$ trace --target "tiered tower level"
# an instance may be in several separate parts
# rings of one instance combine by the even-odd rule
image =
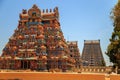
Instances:
[[[84,40],[84,46],[82,54],[82,58],[83,66],[105,66],[105,62],[103,57],[100,45],[100,40]]]
[[[36,5],[32,5],[34,6],[30,9],[28,11],[23,9],[22,13],[20,14],[20,18],[17,29],[15,30],[14,34],[10,37],[9,42],[8,42],[3,50],[3,51],[2,55],[0,59],[0,64],[1,62],[0,68],[5,69],[7,68],[12,69],[25,69],[42,70],[63,70],[61,71],[72,70],[75,66],[75,59],[70,56],[70,51],[68,47],[67,43],[63,35],[62,31],[60,27],[59,18],[59,14],[58,9],[56,6],[53,11],[52,9],[48,10],[48,9],[41,11]]]

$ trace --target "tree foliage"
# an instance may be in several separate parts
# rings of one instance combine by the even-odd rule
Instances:
[[[120,0],[118,0],[118,2],[114,7],[111,14],[111,17],[113,20],[114,31],[113,32],[110,40],[110,44],[108,46],[107,50],[107,54],[110,58],[110,61],[114,63],[115,64],[120,65],[118,61],[120,60]]]

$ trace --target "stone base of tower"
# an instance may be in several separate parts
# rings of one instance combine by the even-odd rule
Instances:
[[[5,57],[0,57],[0,64],[1,62],[0,67],[0,69],[17,70],[33,70],[40,71],[44,71],[55,72],[53,71],[57,72],[61,72],[72,71],[72,70],[74,67],[74,61],[69,60],[65,59],[47,59],[47,57],[45,56],[41,56],[43,57],[38,58],[40,57],[23,58],[15,57],[14,58],[10,57],[7,57],[3,58]]]
[[[22,58],[14,57],[13,59],[10,57],[5,57],[7,58],[1,57],[0,60],[1,64],[0,65],[0,69],[6,69],[19,70],[24,70],[28,69],[33,70],[43,70],[41,71],[47,70],[47,59],[45,58],[40,58],[40,59],[36,57],[26,58]]]

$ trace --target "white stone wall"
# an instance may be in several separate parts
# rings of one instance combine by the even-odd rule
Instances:
[[[112,68],[110,67],[99,67],[87,66],[83,66],[85,67],[81,67],[80,72],[84,72],[93,73],[107,73],[112,71]]]

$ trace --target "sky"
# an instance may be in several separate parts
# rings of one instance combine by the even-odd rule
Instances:
[[[64,34],[65,39],[71,41],[78,41],[78,44],[79,48],[81,54],[83,49],[84,44],[84,40],[96,40],[100,39],[100,41],[102,52],[104,56],[105,62],[106,60],[107,65],[110,65],[109,59],[105,54],[108,44],[110,43],[109,40],[113,31],[113,22],[110,18],[110,13],[117,2],[117,0],[0,0],[0,54],[2,54],[2,50],[5,46],[17,27],[19,19],[19,15],[22,11],[22,9],[30,9],[35,3],[41,10],[44,9],[53,9],[57,6],[59,8],[60,20],[61,27]]]

